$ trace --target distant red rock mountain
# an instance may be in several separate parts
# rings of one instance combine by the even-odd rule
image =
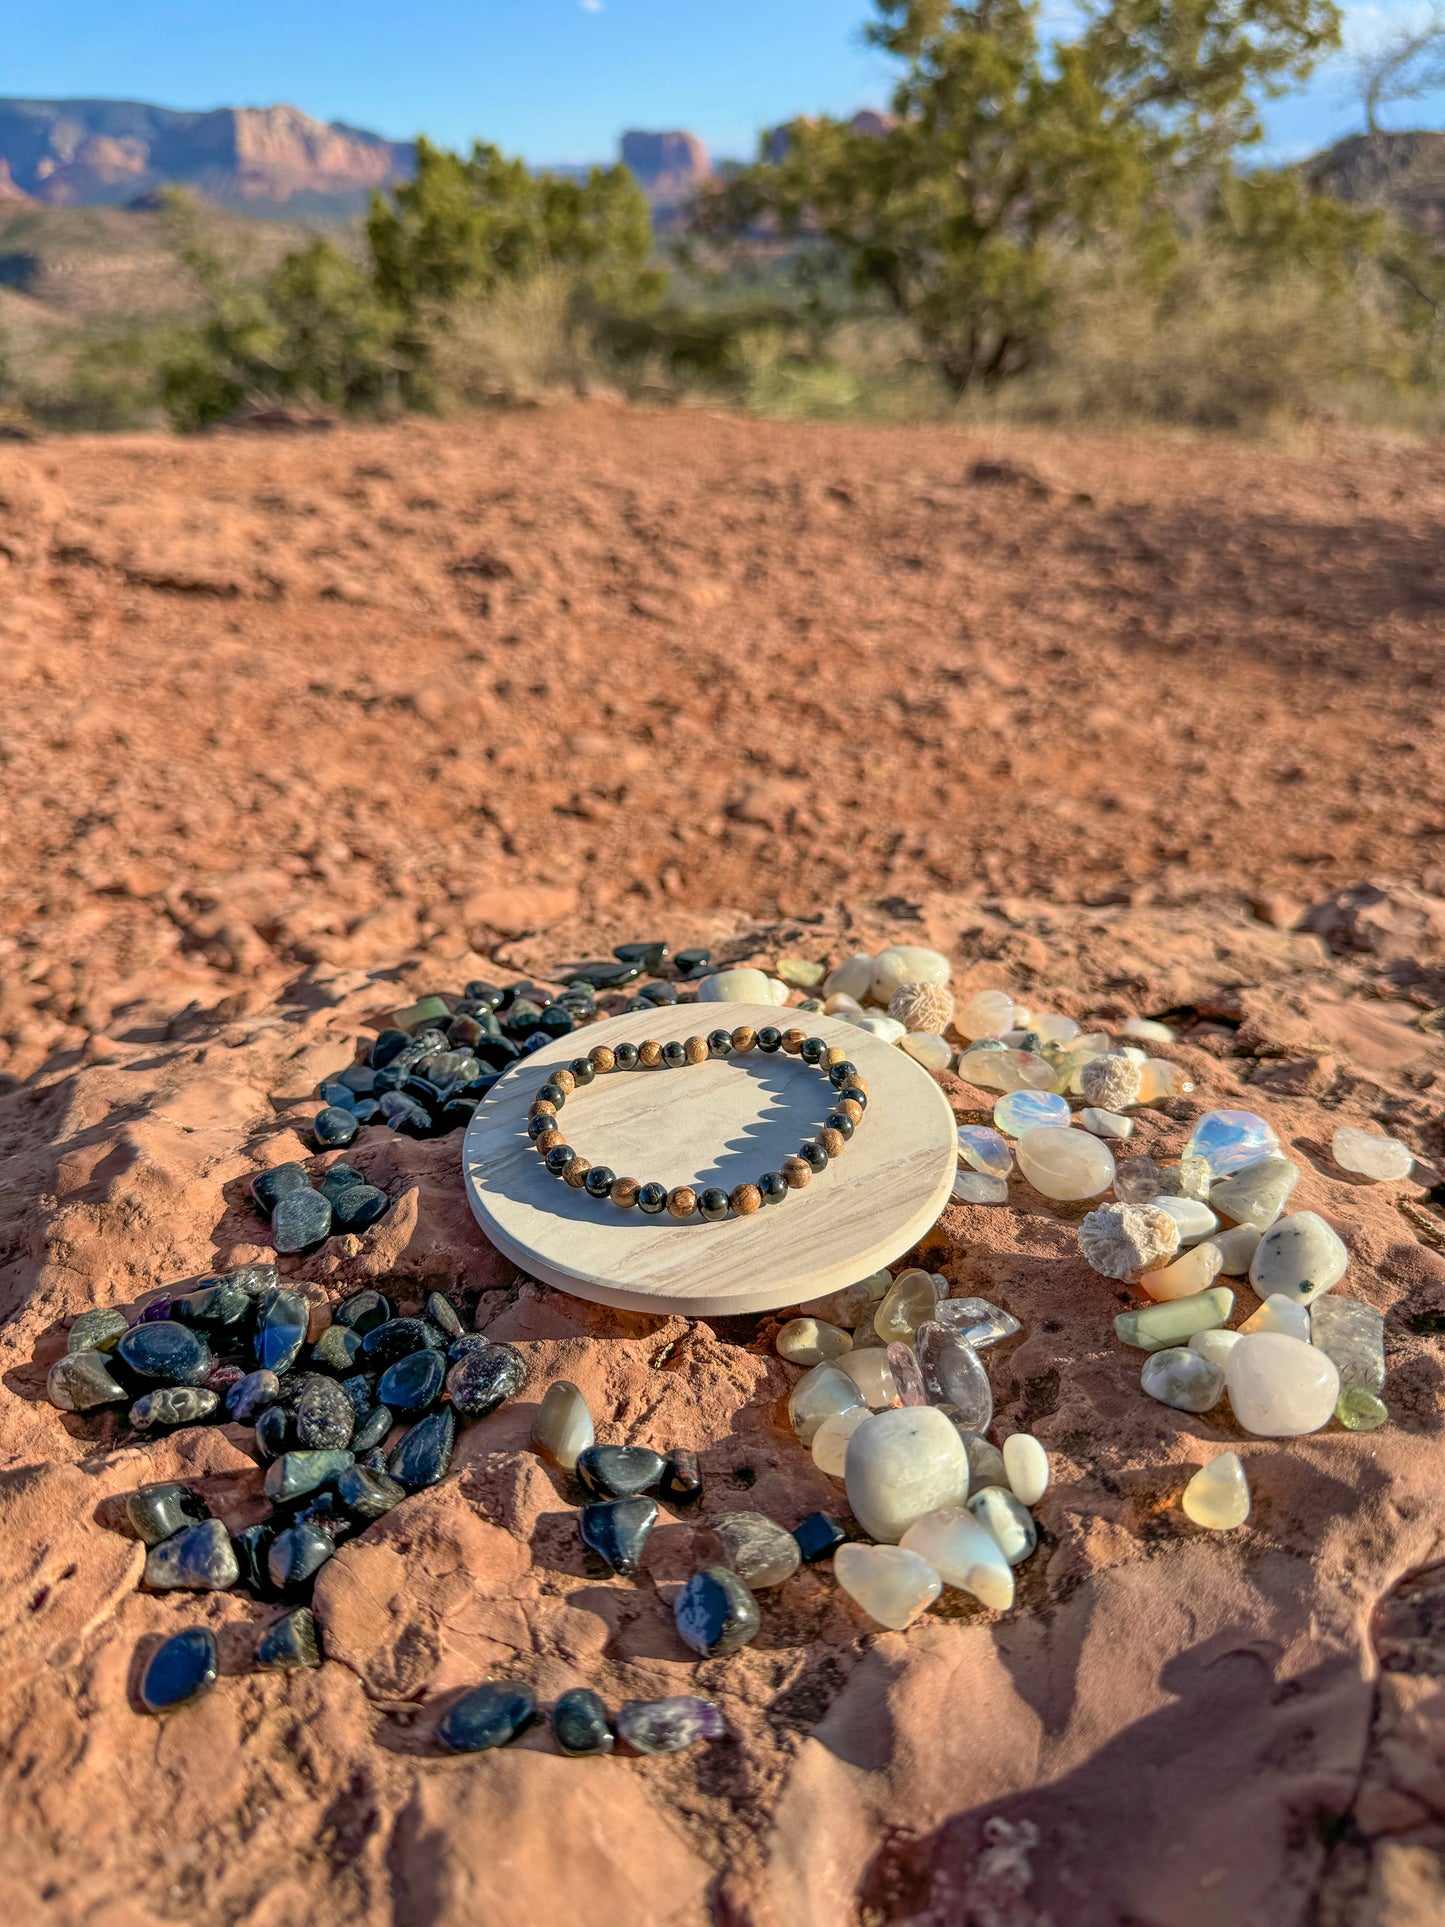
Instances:
[[[651,132],[629,130],[622,135],[620,153],[621,161],[634,174],[654,205],[676,204],[690,197],[714,173],[707,147],[696,136],[683,131]]]

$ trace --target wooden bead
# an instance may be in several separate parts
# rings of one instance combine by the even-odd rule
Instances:
[[[685,1057],[688,1064],[699,1064],[707,1061],[709,1054],[707,1043],[704,1038],[693,1036],[686,1040],[684,1046]]]
[[[588,1055],[590,1063],[599,1074],[612,1071],[615,1066],[615,1054],[609,1047],[603,1045],[593,1046]]]
[[[620,1209],[629,1209],[636,1205],[641,1186],[640,1182],[629,1177],[617,1177],[611,1187],[610,1194],[611,1202]]]
[[[862,1106],[847,1097],[841,1097],[836,1108],[857,1127],[862,1121],[864,1113]]]
[[[830,1159],[835,1159],[841,1155],[846,1142],[841,1133],[834,1129],[826,1127],[819,1133],[819,1139]]]
[[[695,1212],[697,1203],[696,1192],[690,1186],[678,1186],[669,1193],[667,1207],[670,1215],[679,1219],[686,1219]]]
[[[821,1068],[825,1071],[829,1070],[839,1063],[848,1061],[848,1054],[841,1048],[834,1046],[826,1051],[822,1060]]]
[[[557,1114],[556,1107],[551,1101],[539,1098],[533,1101],[528,1116],[546,1115],[555,1118]]]
[[[649,1039],[641,1043],[638,1048],[639,1063],[645,1067],[651,1068],[656,1066],[660,1063],[662,1054],[662,1045],[656,1040]]]
[[[762,1199],[760,1190],[752,1183],[741,1183],[735,1187],[729,1196],[729,1205],[736,1216],[744,1216],[756,1213],[761,1207]]]
[[[586,1177],[591,1168],[590,1161],[579,1155],[572,1160],[564,1174],[564,1180],[570,1187],[580,1189],[584,1187]]]
[[[813,1175],[812,1169],[803,1158],[791,1156],[784,1160],[780,1168],[783,1176],[790,1189],[801,1190],[810,1182]]]
[[[744,1053],[752,1051],[756,1044],[756,1032],[753,1028],[746,1026],[740,1026],[732,1031],[731,1039],[734,1051],[738,1053]]]
[[[535,1141],[535,1148],[543,1158],[554,1148],[566,1144],[565,1135],[559,1129],[553,1129],[542,1133]]]
[[[549,1081],[562,1091],[565,1096],[570,1096],[575,1088],[575,1077],[570,1070],[563,1068],[549,1072]]]
[[[806,1041],[807,1033],[801,1029],[795,1028],[790,1028],[783,1033],[782,1042],[782,1049],[787,1053],[795,1056],[799,1054],[802,1044]]]

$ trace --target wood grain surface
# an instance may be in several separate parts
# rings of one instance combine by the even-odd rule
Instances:
[[[463,1144],[464,1176],[472,1208],[487,1238],[532,1277],[584,1298],[629,1309],[702,1315],[754,1313],[789,1305],[848,1284],[902,1256],[934,1224],[948,1201],[957,1164],[956,1122],[935,1079],[902,1051],[841,1020],[751,1005],[693,1004],[630,1013],[586,1027],[514,1065],[477,1110]],[[713,1028],[795,1023],[846,1049],[869,1085],[869,1111],[840,1159],[780,1204],[719,1223],[648,1216],[593,1199],[549,1175],[524,1132],[530,1101],[549,1073],[599,1044],[705,1035]],[[820,1129],[831,1105],[826,1077],[794,1056],[756,1052],[676,1069],[608,1073],[569,1097],[560,1121],[570,1144],[590,1161],[642,1182],[731,1188],[773,1169]]]

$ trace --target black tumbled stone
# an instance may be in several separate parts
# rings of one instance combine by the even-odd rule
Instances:
[[[239,1569],[238,1585],[260,1598],[269,1599],[273,1593],[268,1568],[269,1552],[275,1529],[268,1523],[260,1523],[245,1528],[232,1536],[232,1545]]]
[[[377,1404],[369,1409],[358,1421],[351,1443],[351,1449],[359,1455],[381,1445],[391,1430],[395,1415],[385,1405]]]
[[[303,1607],[286,1614],[263,1630],[255,1647],[253,1663],[258,1670],[294,1670],[319,1666],[322,1659],[315,1622],[310,1611]]]
[[[581,1510],[579,1524],[584,1543],[595,1552],[616,1572],[624,1576],[634,1575],[639,1570],[647,1539],[658,1517],[658,1507],[650,1497],[635,1498],[587,1504]]]
[[[643,971],[652,974],[659,970],[667,957],[668,945],[660,941],[637,941],[614,946],[613,955],[621,961],[639,965]]]
[[[673,958],[674,967],[680,977],[688,977],[703,973],[712,962],[712,952],[706,948],[689,948],[677,951]]]
[[[491,1749],[509,1744],[536,1718],[537,1696],[530,1686],[518,1683],[488,1682],[465,1693],[449,1707],[436,1728],[438,1744],[449,1752],[465,1753]]]
[[[186,1629],[165,1640],[147,1662],[139,1690],[139,1697],[144,1707],[154,1713],[164,1713],[198,1698],[215,1685],[219,1670],[219,1658],[216,1640],[209,1629],[195,1627]]]
[[[846,1538],[845,1530],[838,1520],[820,1510],[809,1515],[792,1530],[803,1560],[811,1563],[830,1556]]]
[[[346,1376],[354,1372],[362,1343],[361,1335],[350,1327],[332,1323],[311,1348],[311,1362],[324,1371]]]
[[[202,1383],[212,1369],[214,1361],[210,1346],[201,1334],[174,1320],[157,1320],[136,1325],[117,1343],[115,1355],[136,1378],[154,1384],[195,1386]]]
[[[281,1288],[266,1291],[257,1303],[257,1325],[253,1343],[253,1353],[258,1365],[279,1374],[289,1369],[299,1355],[306,1338],[309,1321],[309,1311],[306,1301],[297,1293]]]
[[[527,1367],[522,1355],[511,1346],[500,1343],[488,1343],[483,1347],[469,1350],[455,1361],[445,1379],[452,1406],[462,1418],[480,1419],[494,1411],[526,1383]]]
[[[215,1391],[202,1387],[167,1385],[158,1387],[142,1395],[131,1407],[129,1417],[132,1427],[141,1431],[194,1424],[207,1418],[216,1411],[219,1401]]]
[[[729,1655],[751,1641],[760,1629],[760,1610],[752,1592],[737,1574],[722,1566],[711,1566],[691,1576],[674,1601],[674,1614],[678,1632],[684,1643],[705,1658]]]
[[[288,1527],[276,1535],[268,1553],[268,1572],[272,1585],[283,1594],[294,1594],[307,1588],[321,1566],[335,1553],[335,1542],[329,1533],[313,1521],[304,1521]]]
[[[278,1202],[272,1217],[272,1231],[278,1253],[302,1254],[318,1248],[332,1232],[332,1206],[321,1194],[309,1189],[289,1192]]]
[[[460,1317],[450,1300],[439,1292],[433,1291],[428,1295],[423,1308],[423,1315],[440,1330],[449,1342],[461,1334],[463,1329]]]
[[[241,1287],[223,1282],[175,1298],[170,1306],[173,1320],[191,1327],[221,1333],[243,1322],[250,1314],[254,1296]]]
[[[299,1163],[292,1162],[273,1167],[257,1176],[251,1183],[251,1193],[261,1215],[269,1221],[280,1198],[292,1192],[310,1189],[310,1181],[304,1169]]]
[[[671,982],[659,982],[644,985],[638,994],[639,1000],[655,1007],[665,1007],[675,1005],[678,1001],[677,991]]]
[[[229,1387],[226,1396],[227,1411],[230,1417],[239,1423],[253,1422],[263,1410],[279,1401],[281,1394],[281,1384],[277,1374],[269,1370],[258,1369],[247,1373]]]
[[[610,1753],[614,1745],[614,1737],[603,1701],[595,1692],[585,1688],[574,1688],[563,1694],[554,1706],[551,1718],[553,1737],[559,1751],[571,1758]]]
[[[410,1493],[438,1483],[445,1475],[449,1465],[455,1437],[455,1417],[450,1407],[445,1406],[421,1419],[406,1432],[387,1462],[388,1472]]]
[[[655,1491],[666,1473],[667,1461],[657,1452],[645,1447],[595,1444],[582,1451],[576,1462],[576,1475],[585,1492],[594,1499],[617,1499],[632,1498]]]
[[[313,1141],[319,1150],[343,1148],[351,1144],[358,1134],[358,1120],[350,1108],[328,1103],[313,1119],[311,1131]]]
[[[581,965],[564,975],[560,980],[565,984],[584,982],[598,989],[617,989],[633,982],[643,974],[644,966],[642,960],[616,958],[612,960],[598,960]]]
[[[370,1065],[373,1071],[380,1070],[393,1061],[397,1055],[408,1048],[411,1042],[410,1033],[395,1027],[389,1027],[380,1032],[372,1045],[370,1053]]]
[[[377,1395],[380,1403],[403,1417],[421,1413],[431,1408],[440,1398],[447,1376],[446,1362],[442,1354],[428,1348],[408,1354],[388,1367],[379,1380]]]
[[[360,1184],[351,1186],[337,1194],[332,1203],[333,1223],[332,1228],[335,1233],[362,1231],[379,1221],[389,1208],[390,1200],[388,1194],[378,1187],[368,1184]]]
[[[409,1317],[394,1317],[370,1329],[364,1334],[363,1355],[370,1367],[385,1367],[414,1352],[428,1348],[434,1328],[421,1318]]]
[[[352,1399],[333,1379],[317,1378],[309,1384],[297,1404],[294,1415],[295,1438],[300,1449],[318,1451],[342,1449],[349,1445],[355,1430],[356,1416]]]
[[[342,1160],[329,1168],[316,1188],[334,1206],[335,1199],[343,1191],[352,1186],[365,1184],[367,1181],[362,1173]]]
[[[393,1318],[393,1308],[384,1295],[374,1290],[364,1290],[353,1294],[338,1306],[333,1315],[335,1322],[348,1327],[363,1335]]]
[[[132,1530],[147,1546],[154,1546],[172,1537],[190,1524],[203,1521],[210,1517],[208,1506],[202,1498],[183,1485],[169,1481],[143,1485],[126,1500],[126,1516]]]
[[[326,1485],[332,1484],[353,1462],[353,1456],[348,1450],[337,1448],[291,1450],[272,1462],[267,1471],[264,1483],[266,1496],[276,1503],[283,1503],[304,1497]]]
[[[150,1547],[145,1564],[143,1580],[151,1590],[226,1590],[239,1579],[239,1565],[223,1522],[212,1518],[199,1523],[188,1525],[168,1539]]]
[[[383,1515],[406,1497],[405,1487],[385,1473],[379,1473],[356,1464],[342,1473],[335,1483],[335,1494],[342,1506],[358,1520],[367,1523]]]
[[[703,1480],[696,1452],[682,1448],[675,1448],[667,1457],[663,1474],[658,1489],[660,1496],[675,1507],[682,1507],[696,1502],[702,1496]]]
[[[255,1433],[257,1448],[263,1458],[273,1460],[288,1450],[294,1441],[291,1413],[282,1405],[278,1403],[261,1411],[256,1422]]]

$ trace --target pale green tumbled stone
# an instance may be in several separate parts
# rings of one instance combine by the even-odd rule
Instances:
[[[1192,1347],[1175,1346],[1158,1350],[1145,1360],[1140,1377],[1141,1387],[1147,1395],[1175,1409],[1191,1412],[1204,1412],[1212,1409],[1222,1396],[1225,1385],[1225,1370]]]
[[[1310,1314],[1308,1309],[1296,1300],[1283,1294],[1276,1293],[1266,1297],[1262,1304],[1240,1327],[1241,1336],[1267,1331],[1280,1332],[1308,1343],[1311,1338]]]
[[[1250,1267],[1249,1279],[1261,1299],[1279,1291],[1306,1304],[1338,1283],[1348,1267],[1349,1251],[1333,1228],[1317,1213],[1307,1211],[1286,1216],[1262,1235]]]
[[[1216,1285],[1205,1291],[1182,1298],[1160,1302],[1117,1315],[1114,1321],[1116,1334],[1123,1343],[1150,1352],[1187,1343],[1194,1333],[1223,1325],[1232,1313],[1234,1301],[1233,1290]]]
[[[787,1322],[777,1333],[775,1344],[778,1355],[793,1364],[810,1367],[850,1352],[853,1347],[852,1338],[847,1332],[829,1323],[810,1317],[799,1317]]]
[[[1299,1178],[1299,1166],[1282,1156],[1268,1156],[1215,1183],[1209,1193],[1209,1205],[1234,1224],[1250,1223],[1262,1233],[1276,1222]]]
[[[1360,1388],[1343,1391],[1337,1403],[1335,1414],[1342,1426],[1353,1431],[1366,1431],[1376,1429],[1388,1421],[1388,1410],[1375,1394]]]

